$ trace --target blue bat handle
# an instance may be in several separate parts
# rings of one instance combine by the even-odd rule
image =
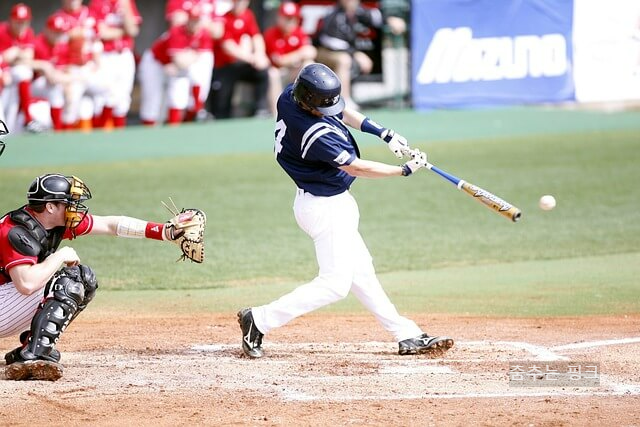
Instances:
[[[455,185],[458,186],[461,180],[461,179],[442,170],[433,165],[429,164],[428,168],[446,179]]]

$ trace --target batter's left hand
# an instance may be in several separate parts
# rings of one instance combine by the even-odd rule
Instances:
[[[405,155],[408,155],[410,148],[406,139],[402,136],[391,129],[387,129],[381,134],[381,138],[387,143],[388,147],[394,154],[397,158],[401,158]]]

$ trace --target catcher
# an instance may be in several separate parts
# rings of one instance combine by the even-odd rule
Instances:
[[[27,192],[28,204],[5,215],[0,218],[0,338],[20,334],[21,345],[5,355],[6,364],[5,377],[11,380],[57,380],[62,376],[63,367],[60,363],[61,356],[55,345],[66,328],[93,298],[98,287],[98,282],[91,268],[80,263],[80,258],[71,246],[60,247],[62,240],[87,235],[111,235],[128,238],[143,238],[174,242],[183,250],[182,260],[188,258],[197,263],[204,261],[204,246],[203,241],[206,218],[202,211],[195,209],[184,210],[165,223],[150,222],[125,216],[104,216],[90,215],[84,203],[91,198],[91,191],[78,177],[58,174],[45,174],[34,179]]]

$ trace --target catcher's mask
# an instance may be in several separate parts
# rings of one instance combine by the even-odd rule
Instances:
[[[345,102],[341,95],[341,83],[338,77],[330,68],[323,64],[317,63],[312,63],[301,69],[293,85],[293,96],[295,101],[304,108],[316,111],[326,116],[334,116],[340,114],[345,107]]]
[[[91,199],[92,195],[89,189],[82,180],[74,176],[66,176],[59,174],[46,174],[38,177],[32,182],[27,193],[27,198],[30,206],[36,206],[43,205],[48,202],[64,203],[66,205],[65,216],[65,227],[72,229],[78,226],[88,212],[88,208],[82,203],[87,200]]]
[[[0,120],[0,137],[7,135],[9,131],[4,121]],[[4,142],[0,140],[0,157],[4,151],[5,147],[5,143]]]

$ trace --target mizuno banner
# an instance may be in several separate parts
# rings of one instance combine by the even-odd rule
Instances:
[[[507,1],[485,0],[412,0],[411,50],[412,54],[412,90],[414,107],[420,109],[444,107],[481,106],[565,101],[574,99],[574,86],[572,76],[572,22],[573,0],[525,0]]]

